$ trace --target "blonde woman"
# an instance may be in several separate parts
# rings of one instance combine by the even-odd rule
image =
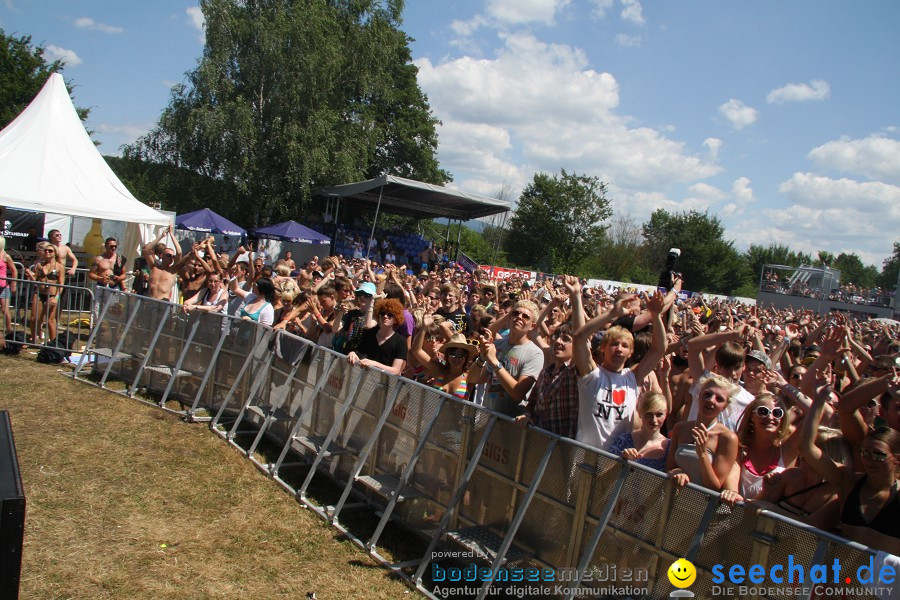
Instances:
[[[739,455],[740,476],[739,493],[745,498],[755,498],[762,492],[764,476],[780,472],[794,464],[799,452],[799,435],[794,435],[786,407],[770,393],[761,393],[745,409],[738,424],[737,435],[741,449]]]
[[[683,486],[689,481],[715,491],[721,491],[725,485],[729,474],[736,462],[739,448],[737,435],[719,421],[719,416],[729,405],[740,389],[729,380],[719,375],[710,374],[699,381],[698,408],[698,417],[694,420],[678,422],[672,431],[670,445],[676,450],[668,452],[667,469],[676,485]]]
[[[654,392],[644,392],[638,402],[638,413],[641,419],[641,425],[639,429],[633,432],[623,432],[615,439],[610,447],[609,452],[620,455],[624,458],[660,471],[665,471],[671,441],[660,432],[667,416],[668,404],[664,395]]]
[[[57,336],[57,321],[56,314],[58,298],[65,275],[64,266],[57,260],[56,249],[52,244],[45,242],[37,246],[37,261],[32,268],[25,271],[27,278],[37,282],[36,291],[33,297],[32,308],[33,327],[32,332],[32,340],[35,344],[39,342],[44,321],[47,321],[49,340],[54,341]]]

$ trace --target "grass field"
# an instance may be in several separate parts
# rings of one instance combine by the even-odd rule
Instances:
[[[24,353],[19,357],[0,356],[0,410],[9,410],[26,492],[27,510],[21,598],[305,598],[314,591],[317,598],[402,598],[417,595],[293,499],[202,424],[188,424],[172,415],[61,375],[59,367],[38,364]]]

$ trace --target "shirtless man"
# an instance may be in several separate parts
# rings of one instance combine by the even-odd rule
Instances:
[[[150,275],[148,291],[148,296],[155,299],[171,301],[171,293],[175,283],[178,271],[185,260],[181,255],[180,246],[174,236],[171,223],[159,236],[156,240],[144,246],[143,255],[150,269]],[[154,246],[162,241],[168,234],[175,249],[167,247],[163,253],[161,262],[157,265],[153,251]],[[187,256],[193,256],[193,252]]]
[[[62,235],[59,230],[53,229],[48,232],[48,236],[50,241],[57,250],[56,255],[58,262],[62,263],[64,267],[70,258],[72,263],[66,271],[67,276],[74,276],[79,261],[70,247],[62,243]]]
[[[118,243],[115,238],[111,237],[105,240],[104,251],[103,253],[95,257],[90,269],[88,276],[91,280],[95,281],[98,286],[108,287],[120,290],[124,290],[123,283],[127,275],[124,269],[125,259],[116,253]]]

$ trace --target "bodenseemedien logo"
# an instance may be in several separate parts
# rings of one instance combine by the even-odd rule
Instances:
[[[681,558],[672,563],[667,572],[670,583],[678,589],[670,593],[669,597],[674,598],[695,597],[691,591],[684,589],[691,586],[696,581],[697,571],[693,564],[685,558]]]

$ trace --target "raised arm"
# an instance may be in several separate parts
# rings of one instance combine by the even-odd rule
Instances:
[[[665,327],[662,320],[662,314],[666,307],[666,297],[657,290],[648,302],[648,312],[653,316],[652,335],[651,347],[639,363],[633,370],[636,380],[640,383],[654,370],[665,353],[666,347],[666,340]]]
[[[716,347],[728,341],[740,342],[747,331],[746,325],[741,331],[729,331],[713,333],[692,338],[688,343],[688,360],[691,376],[695,381],[699,380],[706,368],[702,354],[707,348]]]
[[[589,374],[595,366],[590,350],[590,341],[594,334],[611,322],[625,315],[627,311],[624,307],[627,303],[637,299],[636,295],[632,294],[620,298],[611,309],[595,317],[576,330],[573,339],[573,357],[578,375],[583,376]]]

